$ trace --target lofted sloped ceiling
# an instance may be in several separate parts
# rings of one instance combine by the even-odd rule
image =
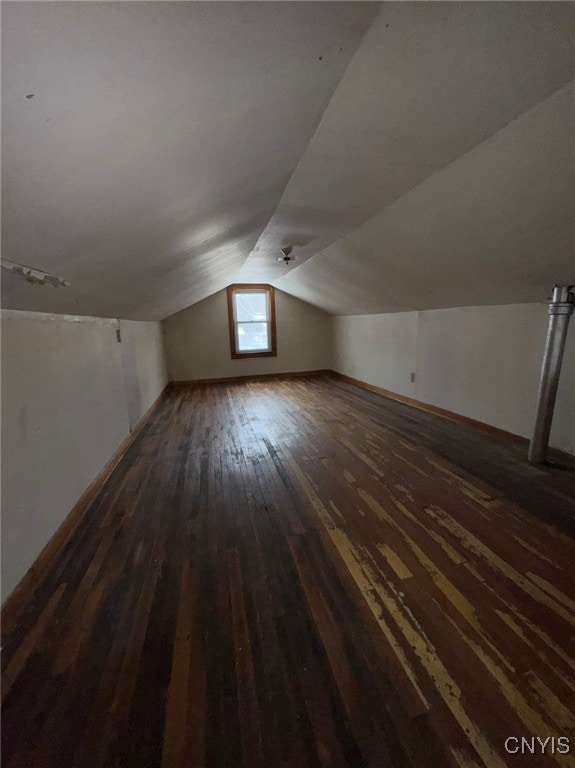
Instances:
[[[462,306],[546,301],[553,284],[575,284],[575,178],[573,158],[574,129],[573,110],[575,91],[568,85],[482,143],[412,189],[364,223],[305,262],[302,267],[276,281],[277,286],[335,314],[365,314]]]
[[[372,3],[250,2],[2,2],[2,92],[3,258],[59,275],[71,283],[70,288],[32,285],[3,270],[2,299],[6,308],[153,319],[164,317],[224,287],[244,262],[273,213],[282,194],[352,56],[380,6]]]
[[[56,274],[71,282],[70,288],[30,285],[4,270],[2,292],[4,307],[160,320],[233,282],[268,282],[334,314],[355,314],[455,306],[544,300],[553,281],[575,282],[575,195],[574,120],[575,6],[570,3],[525,2],[369,3],[3,2],[3,257]],[[287,266],[275,260],[284,246],[293,246],[296,261]]]

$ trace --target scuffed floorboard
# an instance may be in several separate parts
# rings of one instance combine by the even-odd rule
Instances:
[[[575,473],[546,471],[544,478],[517,458],[517,448],[457,425],[323,377],[181,388],[169,393],[92,504],[82,522],[49,568],[29,605],[4,632],[3,683],[3,764],[5,768],[117,767],[344,768],[575,766],[575,544],[564,532],[575,510]],[[504,747],[508,738],[551,739],[534,754],[508,753]],[[493,483],[493,451],[507,474]],[[571,752],[562,753],[559,737],[570,738]],[[537,511],[521,501],[528,495],[537,499]],[[549,525],[557,508],[560,526]]]

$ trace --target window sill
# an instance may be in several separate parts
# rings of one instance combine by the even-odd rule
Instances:
[[[233,359],[251,358],[264,357],[276,357],[278,352],[273,351],[257,352],[252,352],[238,353],[232,352],[231,357]]]

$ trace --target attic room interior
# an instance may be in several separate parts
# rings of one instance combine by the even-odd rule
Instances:
[[[575,329],[567,330],[575,303],[575,5],[570,2],[31,2],[2,1],[2,258],[1,264],[2,760],[4,768],[477,768],[575,766]]]

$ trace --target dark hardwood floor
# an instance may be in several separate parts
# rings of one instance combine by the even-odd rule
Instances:
[[[168,392],[44,575],[30,603],[3,628],[3,768],[185,768],[430,767],[575,766],[575,543],[569,536],[575,511],[575,472],[527,466],[520,447],[325,377],[178,388]],[[545,754],[506,753],[506,738],[570,737],[571,753],[562,754],[548,741]]]

